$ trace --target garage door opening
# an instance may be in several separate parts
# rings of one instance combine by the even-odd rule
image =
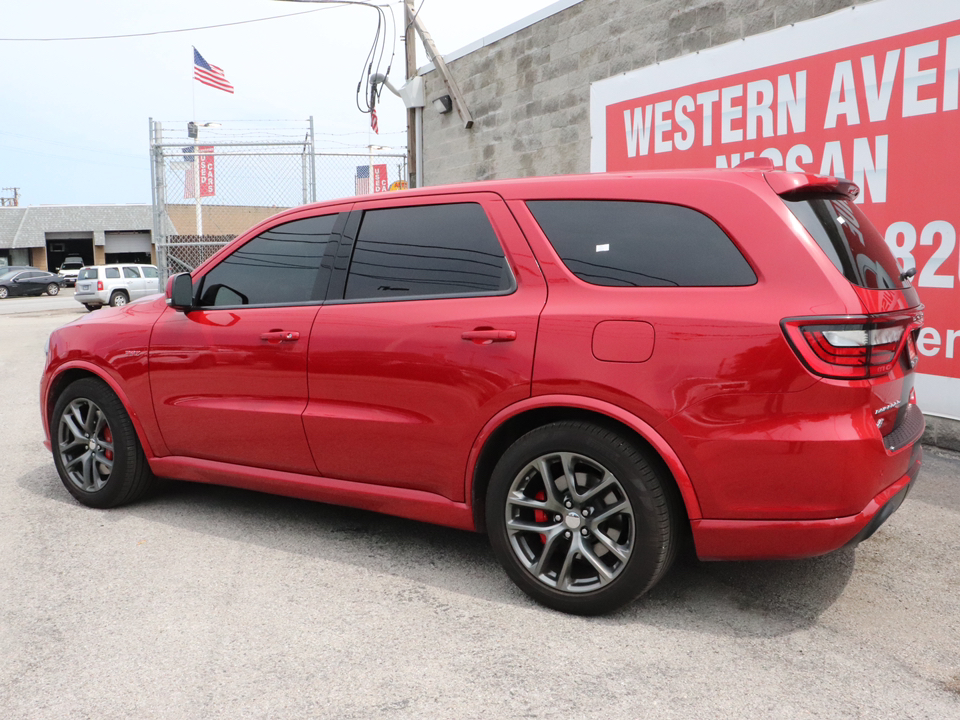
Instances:
[[[151,245],[151,234],[147,231],[141,232],[109,232],[105,233],[104,257],[107,264],[116,263],[133,263],[152,264]]]

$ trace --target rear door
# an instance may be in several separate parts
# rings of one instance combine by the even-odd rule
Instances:
[[[138,267],[134,266],[122,266],[122,272],[124,285],[127,289],[129,298],[132,300],[142,297],[146,295],[144,280]]]
[[[324,253],[336,244],[339,214],[329,209],[322,215],[305,214],[273,226],[246,241],[194,279],[196,309],[186,313],[167,308],[156,323],[151,340],[150,375],[156,415],[165,442],[172,454],[262,468],[316,475],[316,469],[305,439],[301,416],[307,402],[307,347],[314,318],[322,303],[330,272]]]
[[[161,292],[159,281],[158,269],[154,266],[148,265],[138,266],[144,278],[144,291],[146,295],[154,294]]]
[[[524,237],[500,197],[490,193],[471,193],[419,199],[369,201],[352,214],[346,228],[327,302],[315,319],[311,335],[309,365],[310,398],[303,422],[320,473],[327,477],[417,489],[463,501],[467,456],[483,425],[501,409],[529,396],[539,314],[546,300],[546,285]]]

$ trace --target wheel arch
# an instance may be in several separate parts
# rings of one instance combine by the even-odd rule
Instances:
[[[100,368],[83,363],[76,363],[69,365],[65,365],[50,379],[44,399],[44,412],[43,417],[48,436],[53,443],[55,430],[52,424],[52,416],[55,404],[63,390],[75,381],[85,378],[92,378],[104,382],[118,398],[130,418],[142,447],[145,455],[149,459],[155,457],[152,447],[137,414],[133,409],[128,397],[118,382],[108,374],[103,372]]]
[[[621,433],[649,451],[650,460],[659,464],[663,474],[672,481],[681,498],[687,521],[700,519],[702,515],[695,490],[683,463],[665,439],[650,425],[626,410],[604,402],[576,396],[541,396],[528,399],[504,410],[488,422],[479,436],[470,455],[468,465],[466,497],[470,498],[475,526],[479,532],[485,529],[485,501],[487,488],[493,469],[505,450],[524,434],[536,428],[556,421],[571,420],[588,421]]]

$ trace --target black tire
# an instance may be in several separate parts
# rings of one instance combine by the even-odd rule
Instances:
[[[0,286],[0,299],[6,299],[8,296],[9,292],[7,288],[2,286]]]
[[[71,383],[57,399],[50,422],[51,438],[56,468],[65,487],[79,502],[90,507],[109,508],[136,501],[156,487],[157,481],[150,469],[131,420],[119,399],[105,383],[98,379],[86,378]]]
[[[91,312],[95,310],[99,309],[99,305],[90,304],[88,303],[84,303],[83,305],[88,312]]]
[[[60,288],[59,284],[55,283],[49,283],[46,288],[46,293],[51,296],[58,295]]]
[[[671,565],[680,541],[679,499],[673,486],[639,446],[615,432],[587,422],[565,421],[546,425],[524,435],[507,450],[493,471],[486,499],[486,523],[493,550],[509,576],[527,594],[544,605],[563,612],[584,615],[607,614],[637,598],[655,585]],[[574,477],[572,494],[565,478]],[[545,473],[554,492],[548,492]]]
[[[117,291],[112,294],[109,302],[111,306],[116,307],[121,307],[126,305],[129,301],[129,299],[126,293],[122,291]]]

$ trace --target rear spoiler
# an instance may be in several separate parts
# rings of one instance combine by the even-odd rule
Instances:
[[[756,157],[745,160],[738,165],[736,169],[752,169],[767,171],[764,176],[769,185],[778,195],[791,199],[810,194],[819,194],[823,193],[843,195],[852,200],[856,199],[860,192],[860,188],[853,182],[842,178],[799,172],[789,172],[776,170],[772,160],[765,157]]]

